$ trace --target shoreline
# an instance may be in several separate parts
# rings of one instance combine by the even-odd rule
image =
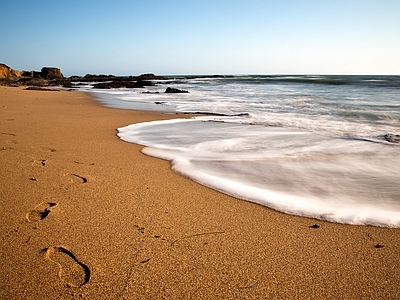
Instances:
[[[116,129],[133,123],[189,116],[183,115],[116,109],[102,106],[88,94],[74,91],[30,91],[12,87],[0,87],[0,150],[2,169],[0,182],[2,254],[1,293],[2,298],[42,299],[47,298],[69,299],[73,296],[91,299],[138,299],[161,298],[182,299],[299,298],[325,298],[348,299],[375,298],[395,299],[400,297],[398,283],[400,279],[400,229],[338,224],[284,214],[257,204],[234,198],[203,186],[173,172],[168,161],[147,156],[141,153],[142,146],[125,142],[116,137]],[[317,223],[319,228],[309,228]]]

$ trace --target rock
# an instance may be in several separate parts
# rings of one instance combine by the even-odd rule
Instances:
[[[0,64],[0,85],[13,86],[34,86],[38,87],[49,86],[59,86],[70,82],[70,80],[66,79],[58,68],[47,67],[43,67],[40,72],[36,71],[20,71],[14,70],[4,64]]]
[[[96,89],[103,89],[120,88],[125,87],[125,86],[123,82],[116,82],[112,81],[114,82],[104,82],[93,84],[93,88]]]
[[[234,76],[230,75],[191,75],[189,76],[185,76],[182,78],[189,79],[196,79],[213,78],[218,79],[218,78],[222,79],[227,78],[234,78]]]
[[[142,88],[146,86],[153,86],[154,84],[153,82],[149,81],[140,80],[135,82],[131,81],[125,81],[115,80],[111,82],[102,82],[94,84],[93,83],[93,88],[102,89],[121,88]]]
[[[48,86],[49,84],[48,80],[46,80],[40,77],[39,78],[35,77],[34,78],[24,77],[19,80],[19,84],[22,86],[37,86],[41,87]]]
[[[81,81],[82,77],[81,76],[73,75],[74,76],[70,76],[68,79],[71,81]]]
[[[159,91],[152,92],[150,91],[144,91],[146,92],[142,92],[142,94],[159,94]]]
[[[400,141],[400,135],[397,134],[397,135],[389,133],[390,134],[385,134],[385,136],[384,136],[387,141],[393,143],[399,143]]]
[[[166,93],[189,93],[188,91],[184,90],[182,90],[174,88],[168,87],[165,92]]]
[[[40,79],[44,79],[42,77],[42,73],[38,71],[32,71],[32,78]]]
[[[128,88],[133,87],[134,83],[133,82],[119,81],[114,81],[110,82],[104,82],[93,84],[93,88],[99,89],[103,89],[120,88]]]
[[[115,81],[122,81],[126,82],[135,81],[139,82],[140,81],[159,80],[166,79],[162,76],[158,76],[153,74],[142,74],[138,76],[124,76],[106,75],[102,74],[98,75],[92,74],[86,74],[86,75],[82,77],[78,76],[72,76],[68,78],[72,81],[89,82],[95,82],[100,83],[98,82]]]
[[[138,80],[161,80],[165,78],[162,76],[157,76],[151,73],[147,74],[142,74],[137,77]]]
[[[138,80],[134,85],[135,88],[142,88],[146,86],[152,86],[156,85],[151,81],[143,80]]]
[[[0,63],[0,78],[16,78],[21,77],[21,72],[16,70],[14,70],[8,66],[4,64]]]
[[[45,91],[59,91],[58,89],[44,88],[45,87],[35,86],[30,86],[24,89],[26,90],[30,90]]]
[[[108,75],[102,74],[98,75],[92,74],[86,74],[84,77],[79,79],[81,81],[86,81],[84,82],[90,81],[99,82],[104,81],[108,81],[113,80],[117,77],[114,75]]]
[[[63,79],[64,77],[60,69],[59,68],[49,67],[43,67],[41,70],[41,76],[42,78],[50,80],[55,79]]]
[[[22,71],[21,77],[34,77],[34,71]]]

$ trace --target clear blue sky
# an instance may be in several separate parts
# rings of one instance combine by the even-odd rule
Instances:
[[[159,74],[400,74],[400,0],[190,0],[106,0],[102,1],[88,0],[0,0],[1,23],[0,32],[0,61],[17,70],[39,70],[44,66],[55,66],[61,68],[65,76],[92,74],[136,75],[149,72]]]

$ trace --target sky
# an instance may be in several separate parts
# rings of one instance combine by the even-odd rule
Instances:
[[[400,0],[171,0],[67,0],[0,0],[1,23],[0,30],[0,62],[18,70],[39,70],[44,66],[59,67],[65,76],[92,74],[136,75],[147,73],[162,75],[217,74],[373,74],[400,75]]]

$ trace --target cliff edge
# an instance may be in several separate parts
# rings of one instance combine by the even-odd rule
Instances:
[[[0,63],[0,78],[17,78],[21,77],[22,72],[15,70],[6,65],[2,63]]]

